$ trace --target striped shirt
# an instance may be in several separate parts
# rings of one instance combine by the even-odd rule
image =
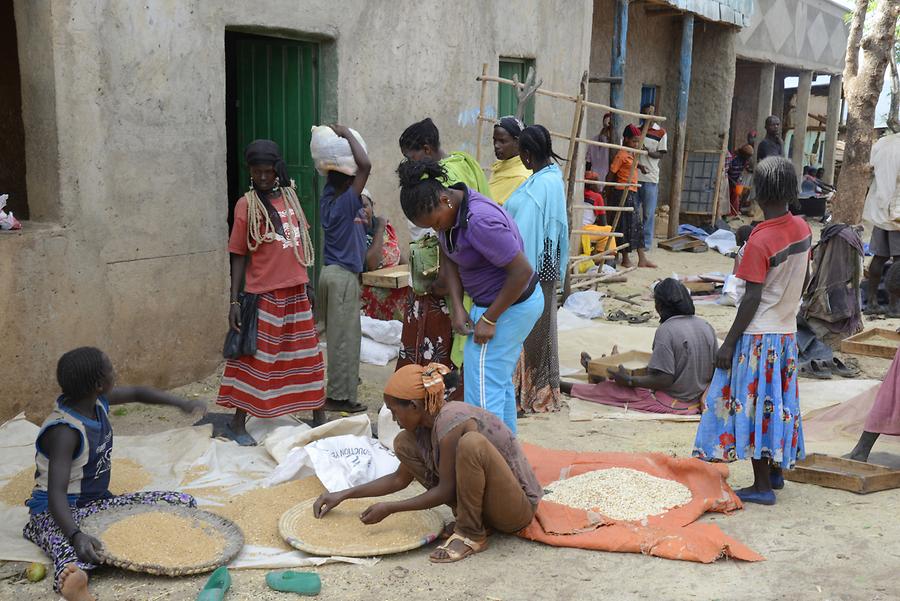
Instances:
[[[808,270],[811,248],[812,235],[809,225],[801,218],[788,213],[780,217],[765,221],[754,229],[743,250],[743,256],[735,276],[746,282],[764,284],[760,304],[752,321],[744,334],[790,334],[796,332],[796,319]]]

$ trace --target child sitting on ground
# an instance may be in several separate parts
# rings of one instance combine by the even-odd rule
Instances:
[[[99,564],[100,541],[80,531],[78,527],[84,518],[106,508],[145,504],[196,505],[191,495],[168,491],[140,492],[113,496],[109,490],[113,436],[108,414],[110,405],[134,402],[175,406],[187,413],[206,410],[206,404],[200,401],[189,401],[155,389],[142,387],[114,387],[115,373],[109,358],[100,350],[92,347],[81,347],[65,353],[57,364],[57,379],[62,391],[54,409],[44,422],[36,438],[35,483],[31,498],[26,503],[30,510],[30,519],[23,532],[24,537],[39,546],[54,563],[55,573],[54,587],[67,601],[94,601],[87,588],[87,571]]]

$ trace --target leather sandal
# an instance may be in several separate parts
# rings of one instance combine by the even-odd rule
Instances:
[[[429,557],[429,561],[433,563],[451,563],[459,561],[467,557],[484,551],[488,546],[487,538],[480,543],[454,533],[453,535],[448,538],[446,542],[436,548],[445,551],[448,557],[440,558],[435,558],[432,553]],[[468,551],[460,552],[449,548],[450,544],[457,540],[461,541],[468,547]]]

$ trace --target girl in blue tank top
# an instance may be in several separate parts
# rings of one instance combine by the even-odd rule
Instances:
[[[53,562],[55,570],[54,588],[66,599],[94,599],[87,589],[87,571],[99,564],[100,541],[80,531],[79,524],[87,516],[112,506],[165,503],[196,506],[191,495],[165,491],[131,493],[114,497],[109,491],[113,437],[108,415],[110,405],[134,402],[175,406],[188,413],[207,410],[204,402],[186,400],[155,389],[143,387],[114,387],[115,373],[109,358],[97,348],[82,347],[68,352],[62,356],[57,365],[57,379],[62,391],[53,410],[44,422],[36,439],[36,469],[33,493],[27,504],[30,510],[30,519],[23,532],[25,538],[40,546]]]

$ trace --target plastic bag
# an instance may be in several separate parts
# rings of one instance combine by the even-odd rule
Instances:
[[[602,316],[604,312],[601,293],[593,290],[572,293],[566,300],[564,304],[564,308],[578,316],[588,319],[593,319]]]
[[[383,404],[378,414],[377,427],[377,436],[379,441],[387,448],[392,449],[394,440],[401,430],[400,426],[394,421],[391,411]]]
[[[393,320],[386,321],[375,319],[365,315],[361,315],[361,329],[363,335],[379,343],[389,345],[400,345],[403,325],[401,321]]]
[[[378,441],[368,437],[349,435],[344,435],[322,439],[307,445],[305,449],[320,481],[331,493],[366,483],[394,472],[399,465],[399,461],[392,451]]]
[[[310,150],[316,169],[320,175],[324,175],[329,171],[336,171],[352,176],[357,173],[357,166],[351,151],[349,141],[335,134],[330,126],[313,126],[311,132]],[[368,152],[366,144],[357,131],[350,129],[351,133],[355,136],[364,149]]]
[[[21,229],[21,224],[14,216],[12,212],[6,212],[4,209],[8,200],[8,194],[2,194],[0,197],[0,230],[16,230]]]
[[[241,322],[240,333],[229,328],[223,347],[223,357],[227,359],[235,359],[242,356],[255,355],[257,348],[258,324],[257,319],[258,315],[257,304],[258,298],[257,294],[241,293],[240,298],[240,318]]]
[[[432,235],[426,235],[421,238],[410,243],[409,263],[411,286],[416,294],[421,296],[429,293],[431,285],[438,276],[440,261],[440,249],[438,239]]]
[[[728,254],[736,250],[738,246],[735,234],[730,231],[720,229],[707,237],[705,241],[708,247],[717,251],[722,254]]]
[[[725,306],[735,306],[739,305],[745,290],[745,282],[733,275],[727,275],[721,296],[717,304]]]

